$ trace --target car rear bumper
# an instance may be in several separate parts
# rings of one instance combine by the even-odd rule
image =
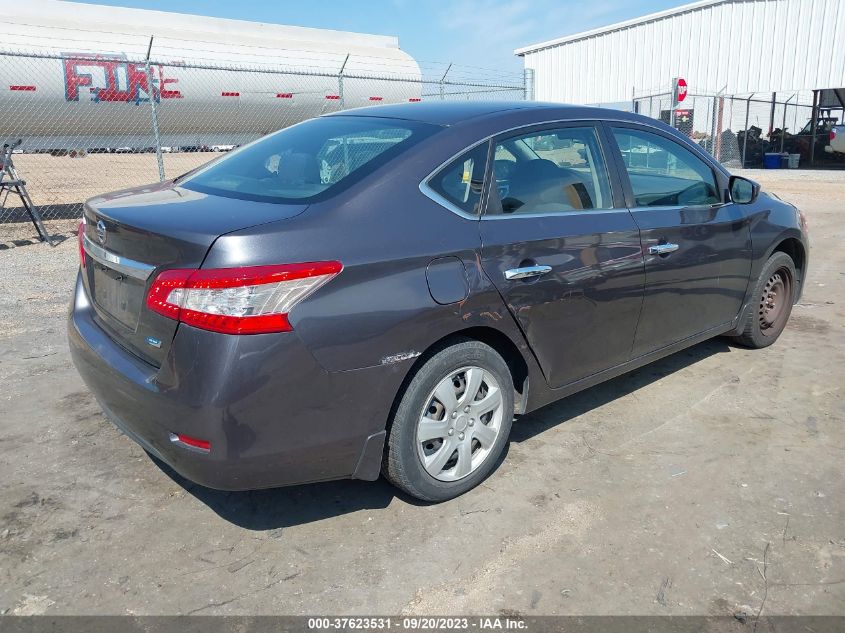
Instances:
[[[344,372],[325,372],[294,333],[241,336],[220,335],[180,324],[161,369],[148,364],[115,343],[97,323],[83,285],[78,278],[68,325],[70,350],[76,368],[109,417],[127,435],[190,481],[221,490],[246,490],[349,477],[375,479],[379,474],[386,419],[401,378],[399,366],[376,367]],[[171,434],[180,434],[212,442],[210,452],[190,448],[171,440]]]

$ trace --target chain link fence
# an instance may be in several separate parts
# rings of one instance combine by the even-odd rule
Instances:
[[[44,220],[79,217],[83,201],[99,193],[132,187],[178,176],[225,152],[274,131],[321,114],[362,106],[440,100],[524,100],[525,86],[521,76],[447,64],[419,64],[419,72],[399,74],[360,69],[367,61],[344,59],[334,69],[316,61],[313,67],[293,67],[255,63],[244,65],[166,61],[122,55],[39,53],[0,50],[0,143],[23,141],[12,158]],[[29,221],[17,197],[11,194],[0,208],[0,222]]]
[[[826,151],[832,126],[843,119],[842,107],[819,107],[814,126],[813,91],[800,91],[791,93],[734,95],[716,94],[688,94],[684,101],[673,107],[672,93],[666,92],[634,97],[633,104],[635,112],[663,121],[689,136],[729,168],[748,168],[763,167],[765,154],[782,154],[787,165],[804,167],[812,165],[816,167],[843,166],[843,157]]]

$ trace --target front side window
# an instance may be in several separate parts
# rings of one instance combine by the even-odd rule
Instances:
[[[681,145],[662,136],[645,131],[626,128],[614,128],[613,132],[622,155],[633,191],[635,207],[656,206],[676,206],[709,205],[721,202],[713,171],[706,163]]]
[[[416,122],[368,117],[339,116],[316,118],[280,131],[233,152],[224,158],[196,171],[179,183],[186,188],[215,195],[268,202],[309,201],[324,198],[370,172],[437,130],[436,126]]]
[[[501,140],[495,148],[493,169],[500,205],[491,204],[489,214],[538,214],[613,208],[613,204],[607,171],[596,131],[591,125],[542,131]]]
[[[460,156],[443,168],[428,181],[428,186],[441,197],[462,211],[472,215],[478,215],[481,198],[488,151],[488,143],[484,143]]]

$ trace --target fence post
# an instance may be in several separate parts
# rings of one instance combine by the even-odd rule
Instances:
[[[746,156],[747,140],[748,130],[750,111],[750,104],[751,100],[755,93],[752,93],[747,99],[743,141],[742,158],[742,168],[746,168]]]
[[[440,80],[440,99],[445,101],[445,81],[446,77],[452,66],[452,63],[450,63],[447,68]]]
[[[709,151],[715,158],[716,150],[716,125],[717,115],[718,97],[714,97],[708,100],[710,103],[709,107],[710,109],[710,147]]]
[[[153,44],[154,36],[151,36],[148,47],[145,63],[145,69],[148,81],[148,91],[151,107],[151,113],[152,125],[155,141],[156,156],[160,181],[165,181],[165,174],[161,144],[160,132],[157,115],[155,90],[153,73],[150,64],[151,49]]]
[[[720,96],[717,99],[718,106],[717,113],[716,136],[715,141],[715,151],[714,155],[719,162],[721,162],[721,149],[723,126],[724,97]]]
[[[773,131],[776,102],[776,92],[772,92],[772,96],[770,112],[770,117],[768,135],[770,142],[771,140],[771,136]]]
[[[535,73],[533,68],[524,68],[524,100],[529,101],[535,100]]]
[[[810,154],[809,159],[810,165],[814,165],[815,161],[815,149],[817,133],[817,126],[819,115],[819,90],[813,90],[812,120],[811,125],[811,135]]]
[[[344,72],[350,55],[347,54],[341,67],[338,76],[338,85],[339,97],[340,105],[341,109],[345,109],[344,82]]]
[[[781,137],[780,152],[783,153],[784,149],[785,132],[785,128],[787,111],[787,105],[797,93],[796,93],[784,102],[784,106],[783,119],[781,131]]]

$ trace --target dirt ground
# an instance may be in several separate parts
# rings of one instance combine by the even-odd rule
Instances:
[[[44,218],[68,217],[65,207],[78,204],[99,193],[143,185],[158,180],[159,175],[156,155],[152,153],[128,154],[89,154],[81,157],[53,156],[46,154],[22,154],[13,156],[14,162],[21,178],[25,179],[33,203],[40,208]],[[221,155],[213,152],[163,153],[163,160],[166,177],[172,178],[191,170]],[[10,197],[7,205],[10,211],[15,208],[15,217],[25,217],[17,198]]]
[[[65,312],[78,261],[72,223],[50,223],[67,238],[55,250],[34,242],[31,225],[0,225],[0,482],[0,613],[19,614],[375,614],[732,614],[845,614],[845,397],[845,173],[800,172],[754,173],[768,188],[807,211],[813,245],[806,291],[779,343],[763,351],[748,351],[715,339],[547,407],[516,422],[505,463],[482,487],[443,505],[423,505],[397,494],[388,484],[347,481],[249,493],[221,493],[194,486],[159,467],[105,419],[70,364],[65,335]]]

